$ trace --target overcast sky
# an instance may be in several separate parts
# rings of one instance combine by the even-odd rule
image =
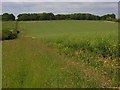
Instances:
[[[120,0],[0,0],[3,2],[118,2]]]
[[[65,14],[68,13],[90,13],[98,15],[103,15],[109,13],[115,13],[117,16],[118,8],[118,0],[105,0],[103,1],[105,2],[101,2],[104,0],[35,0],[33,1],[35,2],[31,2],[34,0],[4,0],[2,2],[2,13],[6,12],[15,14],[16,16],[21,13],[35,13],[48,12],[52,12],[56,14],[61,13]],[[65,1],[69,1],[70,2],[65,2]],[[37,2],[38,1],[40,2]],[[43,1],[45,2],[42,2]]]

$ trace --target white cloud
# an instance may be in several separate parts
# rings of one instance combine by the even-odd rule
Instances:
[[[120,0],[2,0],[2,2],[118,2]]]

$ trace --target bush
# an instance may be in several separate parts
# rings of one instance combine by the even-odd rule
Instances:
[[[2,40],[8,40],[17,38],[17,32],[13,30],[3,30],[2,35]]]
[[[111,21],[116,22],[120,22],[120,19],[114,19]]]
[[[120,22],[120,19],[116,19],[116,22]]]

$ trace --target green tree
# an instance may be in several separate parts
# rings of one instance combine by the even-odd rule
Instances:
[[[14,21],[15,20],[15,16],[12,14],[4,13],[2,16],[2,20],[5,21]]]

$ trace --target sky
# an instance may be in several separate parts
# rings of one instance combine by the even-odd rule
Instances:
[[[3,2],[118,2],[120,0],[0,0]]]
[[[49,12],[53,12],[55,14],[59,14],[57,13],[61,14],[76,13],[89,13],[97,15],[104,15],[110,13],[115,13],[117,16],[118,8],[118,0],[2,0],[2,13],[8,12],[6,13],[12,13],[17,16],[18,14],[23,13],[36,13]],[[1,4],[0,6],[1,8]]]

